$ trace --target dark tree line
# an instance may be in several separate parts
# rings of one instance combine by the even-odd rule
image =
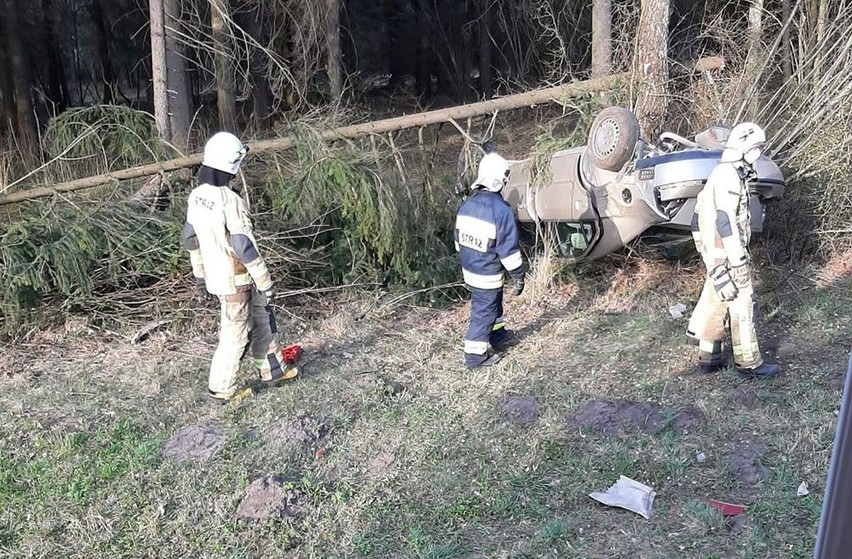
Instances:
[[[158,95],[169,96],[163,110],[176,122],[177,131],[163,135],[185,149],[187,125],[196,114],[217,118],[223,128],[236,128],[238,120],[263,126],[270,115],[330,103],[347,102],[374,91],[400,99],[460,103],[504,93],[628,68],[634,61],[637,32],[664,37],[666,49],[651,48],[645,56],[656,56],[658,65],[647,72],[649,81],[665,77],[664,58],[684,61],[726,47],[703,30],[724,14],[747,30],[759,13],[770,14],[757,29],[756,41],[771,42],[791,8],[789,0],[589,0],[578,2],[567,0],[149,0],[0,0],[0,128],[9,150],[36,151],[40,128],[48,119],[69,107],[96,104],[124,104],[154,113]],[[842,0],[807,0],[799,10],[803,33],[820,33],[819,23],[846,6]],[[787,50],[794,52],[796,34],[787,29]],[[152,16],[162,12],[159,32]],[[787,58],[784,72],[794,72]],[[656,115],[661,107],[647,109]]]

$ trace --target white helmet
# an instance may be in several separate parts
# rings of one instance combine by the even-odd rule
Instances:
[[[751,165],[758,159],[766,142],[766,136],[764,130],[756,124],[749,122],[744,122],[735,126],[731,131],[728,137],[721,159],[724,162],[734,162],[742,160]]]
[[[217,132],[206,142],[202,165],[234,175],[236,175],[242,161],[248,151],[248,147],[243,144],[239,138],[232,134],[227,132]]]
[[[508,162],[501,156],[494,151],[485,155],[479,163],[477,179],[474,182],[474,188],[481,186],[492,192],[500,192],[506,183],[510,172]]]

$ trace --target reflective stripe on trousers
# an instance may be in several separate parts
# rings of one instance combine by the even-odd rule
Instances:
[[[730,302],[720,301],[713,285],[713,280],[708,278],[705,282],[700,298],[689,320],[688,335],[699,340],[699,359],[705,363],[717,363],[721,356],[722,343],[725,339],[725,320],[729,317],[735,366],[752,368],[759,366],[763,363],[759,348],[754,320],[754,310],[755,306],[753,288],[749,286],[740,290],[736,298]]]
[[[232,295],[220,297],[221,309],[219,342],[211,363],[209,377],[209,389],[215,392],[227,394],[237,390],[237,376],[241,359],[248,345],[251,352],[254,364],[263,380],[272,380],[281,377],[280,348],[277,338],[277,327],[272,307],[268,305],[266,296],[253,289]]]

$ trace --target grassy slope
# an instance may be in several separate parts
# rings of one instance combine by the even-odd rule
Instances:
[[[303,379],[235,406],[217,406],[205,400],[206,366],[215,342],[215,314],[210,309],[196,321],[197,337],[183,329],[133,347],[116,334],[72,334],[52,343],[0,348],[0,368],[11,373],[0,385],[0,557],[379,557],[742,558],[811,557],[846,356],[843,344],[852,335],[848,284],[829,287],[791,302],[765,295],[764,309],[771,318],[761,328],[786,367],[782,378],[762,383],[746,382],[730,372],[703,378],[693,372],[693,348],[682,343],[685,321],[670,318],[666,306],[677,301],[695,302],[695,276],[667,296],[644,293],[647,276],[627,273],[610,280],[587,279],[545,299],[508,302],[507,315],[521,336],[505,361],[490,371],[464,372],[459,351],[468,307],[462,303],[447,310],[381,309],[356,320],[370,305],[360,300],[309,311],[297,309],[280,317],[291,337],[307,346]],[[656,402],[670,412],[692,404],[706,415],[703,424],[680,436],[670,425],[652,435],[629,433],[609,440],[569,424],[568,419],[587,400],[620,398]],[[248,524],[233,519],[244,490],[253,479],[272,474],[283,477],[298,497],[299,517]],[[226,444],[210,461],[177,463],[162,458],[161,445],[181,427],[211,420],[225,426]],[[651,520],[597,504],[586,495],[608,488],[622,474],[649,484],[658,492]],[[742,448],[762,444],[770,478],[754,486],[739,482],[729,462]],[[534,396],[542,406],[539,420],[525,428],[512,425],[500,414],[505,397],[515,394]],[[708,497],[748,504],[749,526],[735,534],[707,503]],[[656,289],[678,271],[663,266]],[[800,481],[807,481],[811,495],[796,497]],[[695,461],[698,450],[708,455],[705,463]]]

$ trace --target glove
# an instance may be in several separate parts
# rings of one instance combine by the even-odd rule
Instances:
[[[262,292],[267,299],[267,303],[271,303],[274,295],[275,295],[276,291],[274,284],[270,284],[270,286],[266,289],[262,291]]]
[[[749,266],[746,264],[736,266],[730,268],[730,275],[734,284],[736,285],[738,289],[743,289],[748,287],[751,283],[751,276]]]
[[[723,265],[719,265],[712,269],[709,276],[713,281],[715,290],[720,300],[726,302],[734,301],[738,293],[738,288],[731,277],[727,268]]]
[[[514,296],[518,296],[522,294],[524,290],[525,286],[525,279],[522,275],[520,278],[514,278],[513,283],[513,288],[512,292]]]
[[[214,296],[207,290],[206,286],[206,282],[204,278],[196,278],[196,299],[203,302],[213,298]]]

